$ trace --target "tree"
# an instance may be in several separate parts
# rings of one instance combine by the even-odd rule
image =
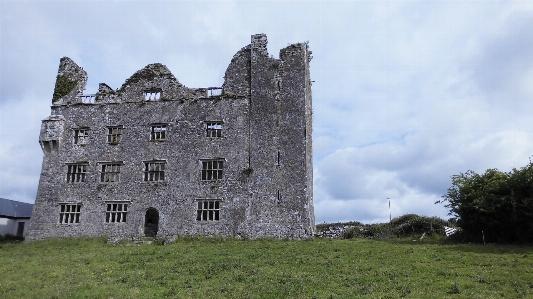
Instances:
[[[484,235],[486,242],[533,242],[533,164],[531,160],[528,165],[520,169],[515,169],[507,173],[493,169],[489,169],[481,175],[471,171],[452,176],[452,185],[437,203],[444,203],[450,214],[458,218],[457,225],[462,228],[462,237],[467,241],[481,241]]]

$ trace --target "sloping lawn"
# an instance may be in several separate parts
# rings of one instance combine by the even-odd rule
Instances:
[[[246,241],[231,239],[201,238],[185,238],[165,246],[157,245],[127,246],[106,244],[104,239],[82,239],[50,240],[28,243],[0,243],[0,298],[261,298],[529,298],[533,298],[533,246],[467,245],[446,244],[439,241],[377,241],[364,239],[295,241],[263,239]]]

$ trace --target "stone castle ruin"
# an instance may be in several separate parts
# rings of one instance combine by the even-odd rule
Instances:
[[[252,35],[251,44],[236,52],[226,71],[224,85],[216,88],[187,88],[162,64],[151,64],[135,73],[116,91],[102,82],[94,95],[83,94],[87,80],[87,73],[67,57],[61,59],[51,106],[51,115],[42,122],[39,140],[44,154],[38,190],[27,240],[36,240],[49,237],[108,236],[111,240],[140,238],[145,236],[163,238],[170,241],[180,236],[200,235],[251,238],[265,237],[303,239],[313,236],[315,231],[312,180],[312,105],[309,66],[311,54],[306,43],[293,44],[281,50],[279,60],[268,56],[266,34]]]

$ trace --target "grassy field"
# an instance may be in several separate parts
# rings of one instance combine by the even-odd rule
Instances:
[[[83,239],[51,240],[28,243],[0,243],[0,298],[260,298],[528,298],[533,298],[533,246],[463,245],[446,244],[441,241],[380,241],[363,239],[295,241],[262,239],[245,241],[231,239],[187,238],[168,245],[123,246],[106,244],[104,239]]]

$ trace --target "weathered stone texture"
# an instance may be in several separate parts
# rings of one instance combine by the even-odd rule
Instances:
[[[154,233],[168,241],[186,235],[231,236],[251,238],[268,237],[301,239],[311,237],[315,231],[312,189],[312,114],[309,69],[310,52],[306,44],[294,44],[280,51],[280,60],[269,57],[266,48],[267,40],[264,34],[253,35],[251,44],[241,49],[233,58],[226,72],[221,95],[209,96],[206,88],[191,89],[183,86],[163,64],[150,64],[133,75],[116,91],[102,82],[93,103],[80,102],[79,89],[84,90],[87,77],[85,72],[68,58],[61,59],[58,75],[65,82],[77,82],[72,90],[53,101],[52,115],[43,121],[39,140],[45,153],[37,197],[27,239],[34,240],[49,237],[90,236],[108,236],[113,239],[135,238]],[[222,177],[215,180],[205,178],[205,161],[223,161]],[[110,221],[109,204],[127,205],[126,222]],[[164,179],[147,180],[148,162],[164,163]],[[109,181],[104,169],[110,165],[120,165],[119,181]],[[77,213],[64,212],[70,206],[79,205],[79,220],[66,223],[60,214],[74,217]],[[71,182],[77,177],[69,172],[82,168],[85,177],[82,182]],[[221,136],[209,136],[207,128],[211,125],[221,130]],[[204,209],[219,211],[210,214],[197,207],[203,200],[208,200]],[[154,137],[153,126],[159,131],[164,126],[164,138]],[[113,139],[111,132],[120,132],[118,139]],[[209,219],[198,219],[198,212]]]

